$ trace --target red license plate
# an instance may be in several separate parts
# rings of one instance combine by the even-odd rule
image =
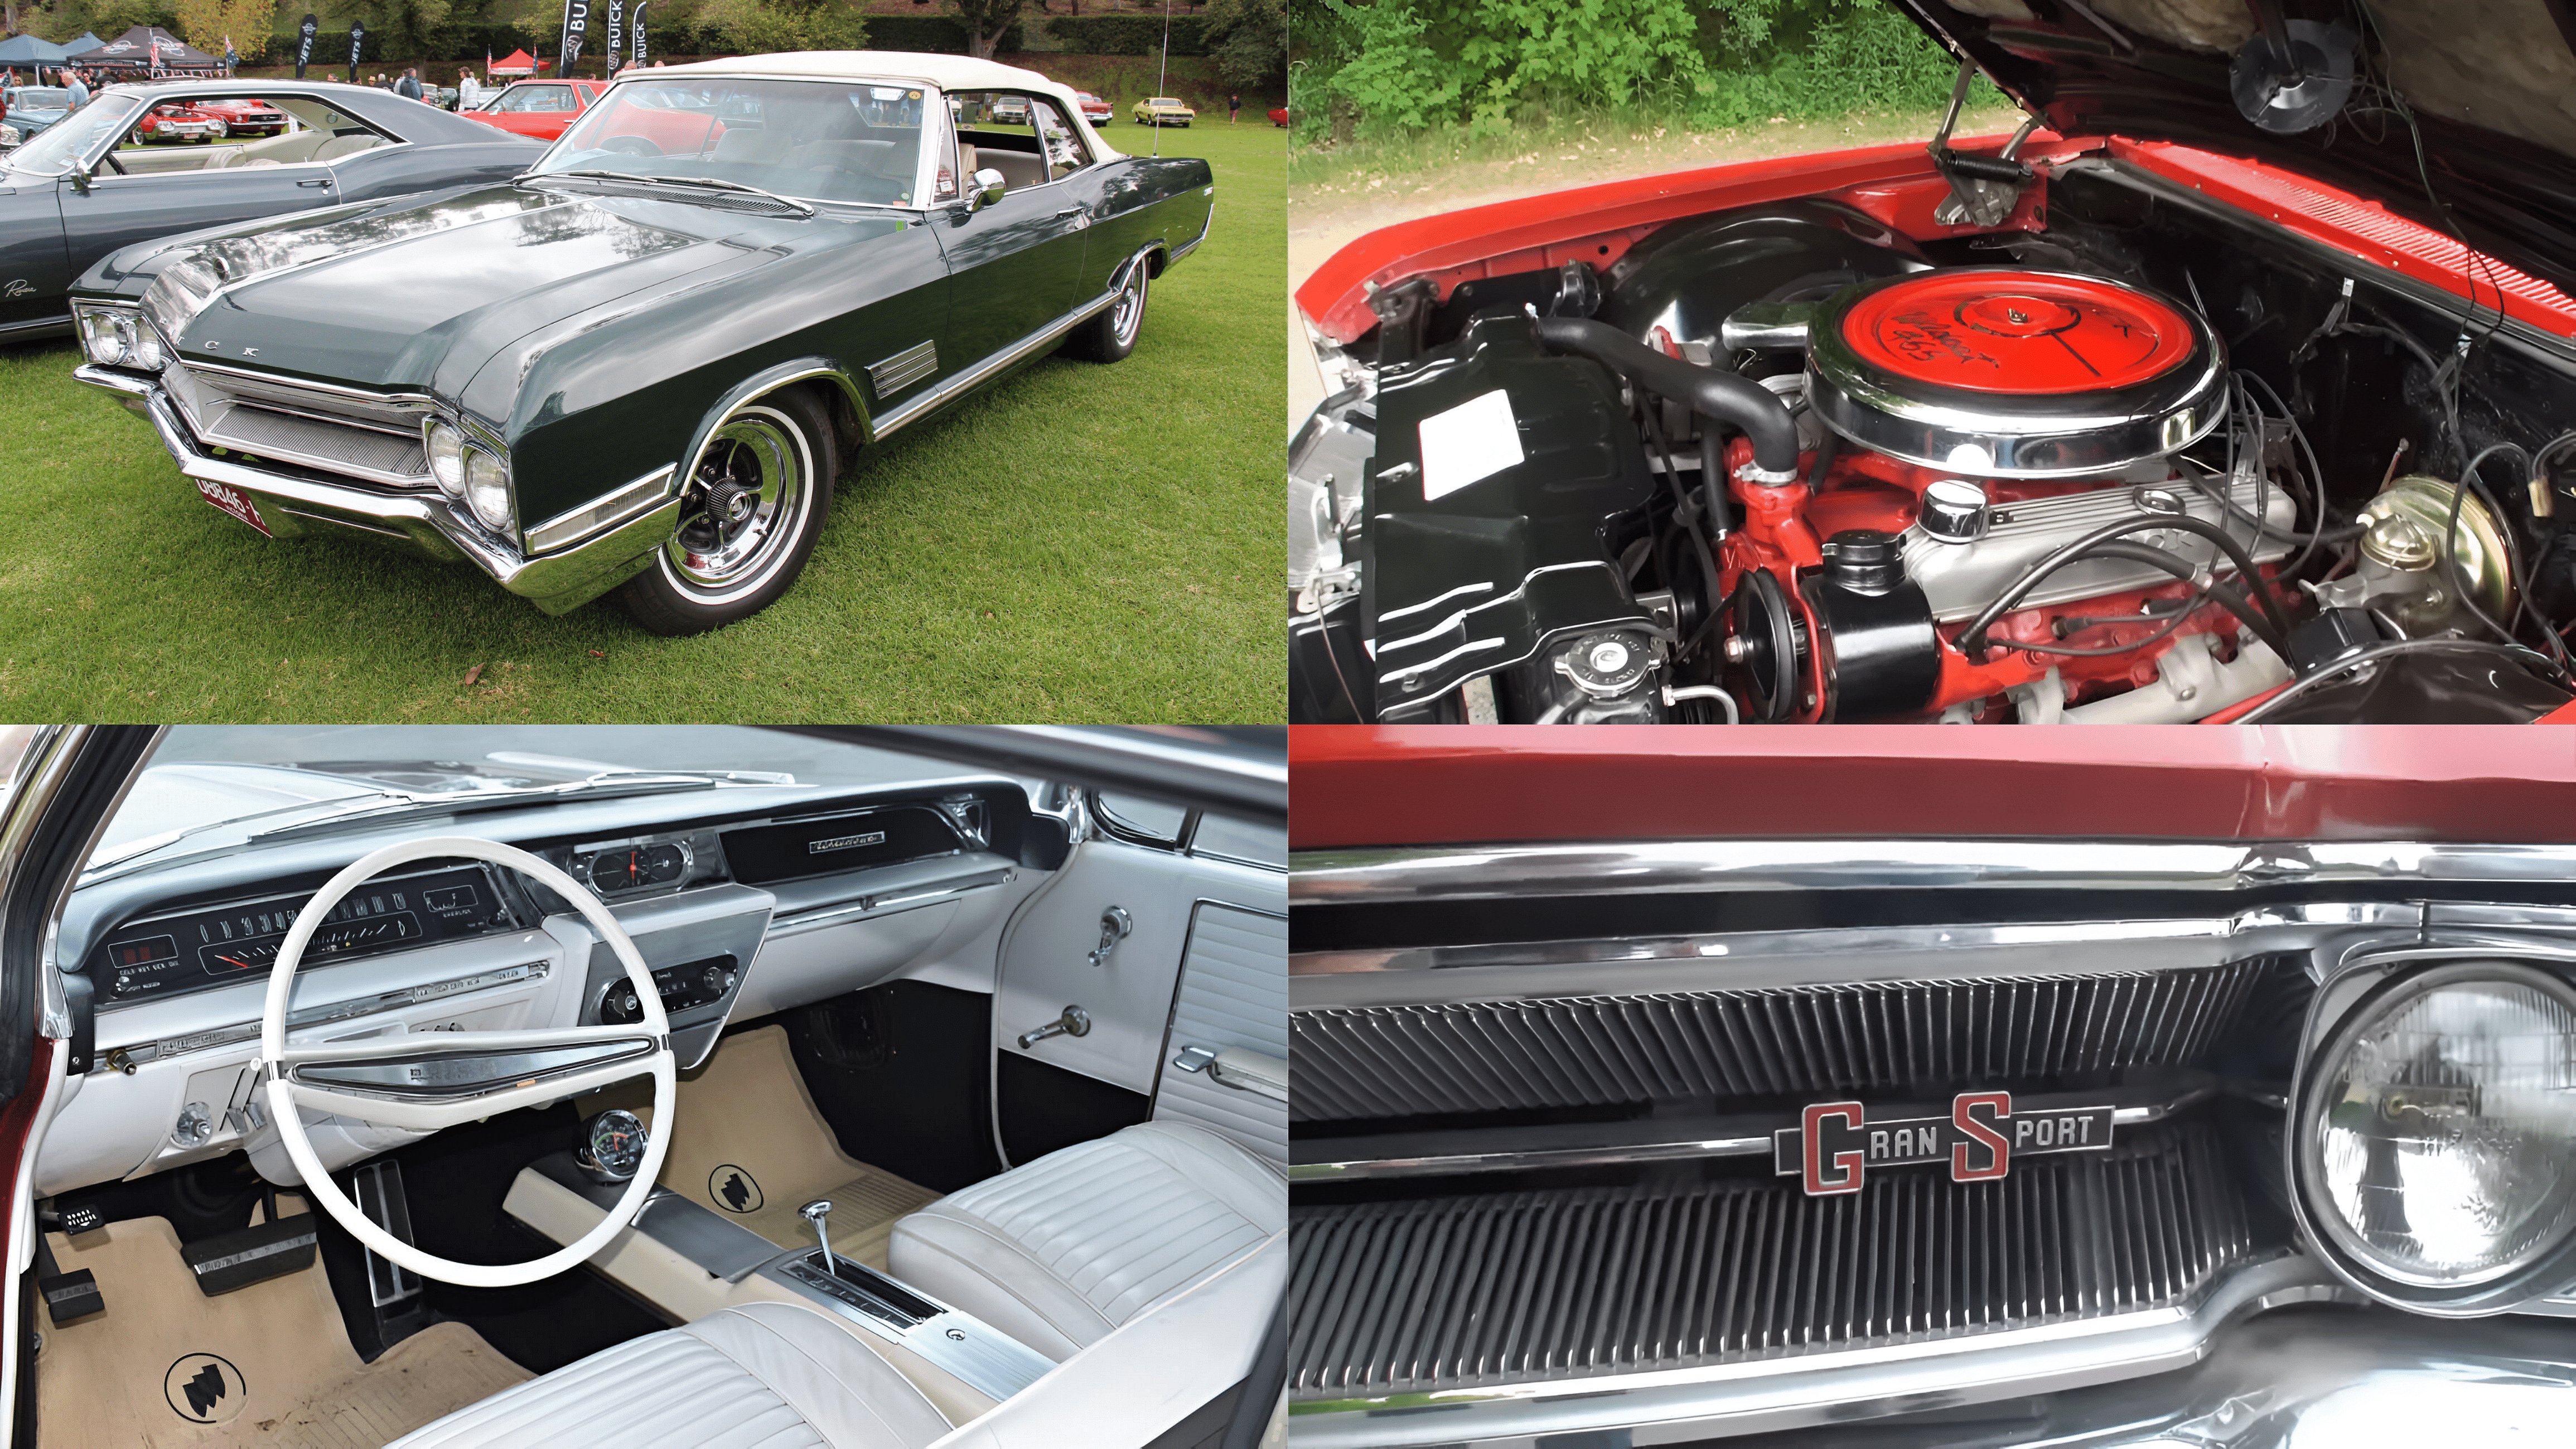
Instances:
[[[201,494],[208,503],[220,511],[245,523],[265,536],[274,538],[270,528],[263,522],[249,496],[225,485],[201,478],[194,480]]]

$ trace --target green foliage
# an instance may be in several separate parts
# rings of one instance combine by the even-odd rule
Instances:
[[[135,25],[158,26],[176,33],[178,14],[174,0],[63,0],[40,31],[57,42],[71,40],[89,31],[110,42]]]
[[[969,53],[971,37],[956,19],[943,15],[897,15],[877,14],[867,19],[871,48],[896,51],[956,54]],[[1003,34],[997,49],[1006,52],[1021,50],[1020,26],[1015,24]]]
[[[1069,51],[1088,54],[1156,55],[1162,52],[1166,35],[1165,17],[1159,12],[1079,16],[1056,16],[1044,21],[1049,33]],[[1174,15],[1169,18],[1168,35],[1172,56],[1202,56],[1210,54],[1216,7],[1206,16]],[[1279,6],[1270,2],[1267,7],[1276,16]]]
[[[1938,106],[1947,96],[1956,61],[1893,6],[1875,0],[1354,0],[1317,0],[1294,7],[1289,30],[1289,88],[1304,144],[1459,127],[1471,134],[1501,134],[1554,113],[1650,110],[1699,128],[1838,114],[1860,108]]]
[[[1207,12],[1205,36],[1220,76],[1230,85],[1266,91],[1277,84],[1285,67],[1285,0],[1214,0]]]
[[[969,36],[968,54],[980,58],[992,58],[1004,33],[1016,25],[1025,0],[945,0],[945,7]]]
[[[706,0],[697,14],[700,25],[722,36],[727,50],[746,54],[862,48],[866,42],[868,28],[859,13],[832,0]]]

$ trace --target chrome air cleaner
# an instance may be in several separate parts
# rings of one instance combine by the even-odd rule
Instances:
[[[2099,277],[2012,268],[1965,268],[1915,273],[1854,284],[1820,305],[1808,323],[1807,399],[1817,417],[1855,444],[1919,464],[1970,476],[2035,479],[2101,474],[2172,452],[2205,436],[2225,418],[2226,400],[2224,350],[2208,325],[2189,309],[2144,289]]]

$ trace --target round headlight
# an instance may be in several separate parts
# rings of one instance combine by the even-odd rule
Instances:
[[[2305,1094],[2298,1167],[2315,1225],[2364,1272],[2405,1288],[2393,1296],[2431,1310],[2496,1297],[2473,1290],[2514,1277],[2566,1245],[2576,1224],[2576,990],[2547,972],[2502,961],[2439,966],[2393,983],[2362,1003],[2325,1043]],[[2512,1306],[2500,1299],[2477,1302],[2475,1311]]]
[[[166,362],[157,333],[151,325],[137,318],[132,325],[132,366],[158,372]]]
[[[506,532],[510,519],[509,478],[506,465],[492,454],[477,449],[466,452],[465,497],[475,516],[487,527],[497,532]]]
[[[450,496],[462,497],[466,485],[466,467],[463,436],[459,430],[442,421],[432,421],[426,429],[426,447],[429,465],[436,483]]]
[[[95,311],[84,314],[83,330],[87,351],[92,361],[104,365],[117,365],[124,361],[130,349],[132,338],[132,321],[118,313],[107,311]]]

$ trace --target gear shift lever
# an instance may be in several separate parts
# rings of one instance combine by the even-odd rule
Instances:
[[[828,1234],[828,1217],[834,1206],[829,1200],[818,1199],[807,1203],[799,1209],[800,1216],[813,1225],[820,1245],[825,1269],[835,1277],[839,1276],[837,1258],[832,1249]]]

